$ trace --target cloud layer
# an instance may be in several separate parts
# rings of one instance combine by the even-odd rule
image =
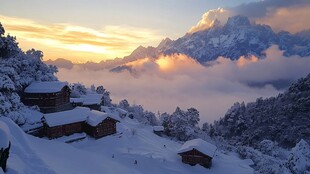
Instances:
[[[107,26],[99,30],[84,27],[66,23],[46,24],[39,23],[31,20],[0,15],[0,20],[7,32],[17,37],[18,41],[22,41],[22,48],[27,47],[29,50],[29,45],[43,51],[48,56],[44,56],[53,59],[61,57],[71,58],[72,61],[77,62],[82,62],[91,61],[98,62],[106,58],[114,58],[118,56],[122,57],[129,54],[137,47],[144,44],[150,44],[150,41],[158,41],[163,38],[156,31],[148,29],[128,27],[112,26]],[[87,57],[87,61],[83,59]]]
[[[122,99],[126,98],[132,103],[142,104],[145,108],[154,112],[172,112],[177,105],[184,109],[191,107],[196,107],[200,112],[202,122],[207,121],[211,122],[216,119],[224,115],[228,108],[236,101],[253,101],[259,97],[265,97],[274,96],[280,91],[273,87],[270,82],[281,79],[291,81],[304,76],[309,73],[310,62],[310,58],[301,58],[297,56],[287,58],[282,56],[282,53],[274,46],[267,50],[265,59],[259,60],[255,57],[249,58],[241,58],[235,62],[225,58],[220,58],[213,62],[206,68],[185,55],[180,55],[162,56],[157,59],[152,58],[148,58],[131,63],[131,65],[140,75],[133,77],[127,70],[120,73],[112,73],[107,70],[95,71],[76,65],[71,69],[60,68],[57,75],[60,80],[65,80],[71,82],[81,82],[89,86],[92,84],[99,85],[104,85],[110,92],[115,103]],[[258,83],[263,85],[252,87],[249,83],[253,84]]]

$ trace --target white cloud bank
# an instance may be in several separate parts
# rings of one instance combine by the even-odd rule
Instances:
[[[191,107],[197,108],[200,112],[202,122],[208,121],[210,122],[223,116],[227,110],[234,102],[253,101],[259,97],[267,97],[276,95],[280,92],[271,85],[265,85],[261,87],[248,87],[247,82],[253,82],[262,83],[284,79],[294,80],[307,75],[310,71],[310,58],[301,58],[297,56],[293,56],[288,58],[282,56],[282,52],[274,46],[267,50],[265,59],[258,60],[254,57],[250,58],[241,58],[237,61],[232,61],[225,58],[219,58],[216,62],[212,62],[212,66],[205,67],[184,55],[162,56],[156,60],[147,58],[131,64],[140,75],[136,78],[126,71],[119,73],[113,73],[106,70],[96,71],[83,68],[76,65],[71,69],[60,68],[57,75],[59,79],[71,82],[81,82],[89,86],[92,84],[98,85],[102,85],[110,91],[113,101],[117,102],[124,98],[128,99],[130,103],[142,104],[145,108],[154,112],[173,112],[177,105],[184,109]]]

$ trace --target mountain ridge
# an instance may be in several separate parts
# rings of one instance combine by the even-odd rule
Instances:
[[[206,65],[208,61],[216,60],[219,57],[224,57],[232,60],[236,60],[243,56],[247,57],[253,55],[263,59],[265,55],[265,51],[273,45],[278,45],[284,56],[289,57],[295,55],[302,57],[310,56],[310,30],[306,30],[293,34],[286,31],[274,32],[270,26],[263,24],[259,24],[251,23],[247,17],[238,15],[229,18],[226,24],[222,25],[218,22],[210,28],[192,33],[187,33],[183,36],[175,40],[172,40],[168,38],[163,39],[158,45],[157,47],[147,46],[149,47],[140,46],[135,49],[131,54],[122,58],[123,59],[117,58],[110,60],[99,62],[97,68],[112,69],[122,67],[127,63],[148,57],[155,59],[161,55],[184,54],[194,59],[203,65]],[[59,65],[59,63],[49,61],[50,64]]]

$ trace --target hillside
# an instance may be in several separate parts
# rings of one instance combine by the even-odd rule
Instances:
[[[260,141],[267,139],[277,142],[283,147],[293,147],[302,139],[306,140],[309,144],[310,140],[310,129],[309,125],[310,121],[310,73],[307,77],[299,79],[299,80],[291,85],[288,90],[276,97],[272,97],[265,99],[259,98],[254,102],[246,104],[242,103],[235,103],[228,111],[225,116],[218,121],[215,122],[214,127],[214,135],[219,135],[227,139],[233,144],[239,144],[253,146],[257,146]]]
[[[26,134],[14,123],[9,119],[4,117],[0,117],[0,121],[5,123],[9,128],[11,133],[10,137],[12,144],[11,153],[8,162],[7,174],[20,173],[30,174],[43,173],[103,173],[107,174],[112,173],[148,173],[152,174],[165,173],[176,173],[180,174],[201,173],[227,173],[245,174],[252,173],[253,169],[248,166],[248,160],[242,160],[238,158],[233,154],[224,155],[219,149],[213,161],[213,166],[210,170],[199,166],[192,166],[181,163],[181,158],[177,155],[177,150],[181,147],[180,143],[164,138],[162,138],[154,134],[150,126],[143,125],[134,120],[126,119],[121,120],[117,127],[118,134],[106,137],[96,140],[88,137],[84,140],[68,144],[54,140],[41,139]],[[138,164],[133,164],[136,159]]]

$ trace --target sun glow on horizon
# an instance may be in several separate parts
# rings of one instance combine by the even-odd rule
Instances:
[[[75,63],[78,62],[80,63],[89,61],[94,62],[99,62],[103,60],[112,59],[119,57],[123,57],[129,54],[140,45],[153,45],[158,43],[163,37],[156,31],[149,29],[124,26],[106,26],[99,30],[65,23],[42,24],[28,19],[18,18],[0,15],[0,20],[6,31],[6,33],[16,37],[18,42],[20,43],[20,47],[25,51],[32,48],[40,50],[44,52],[44,61],[49,59],[54,60],[63,57]]]

